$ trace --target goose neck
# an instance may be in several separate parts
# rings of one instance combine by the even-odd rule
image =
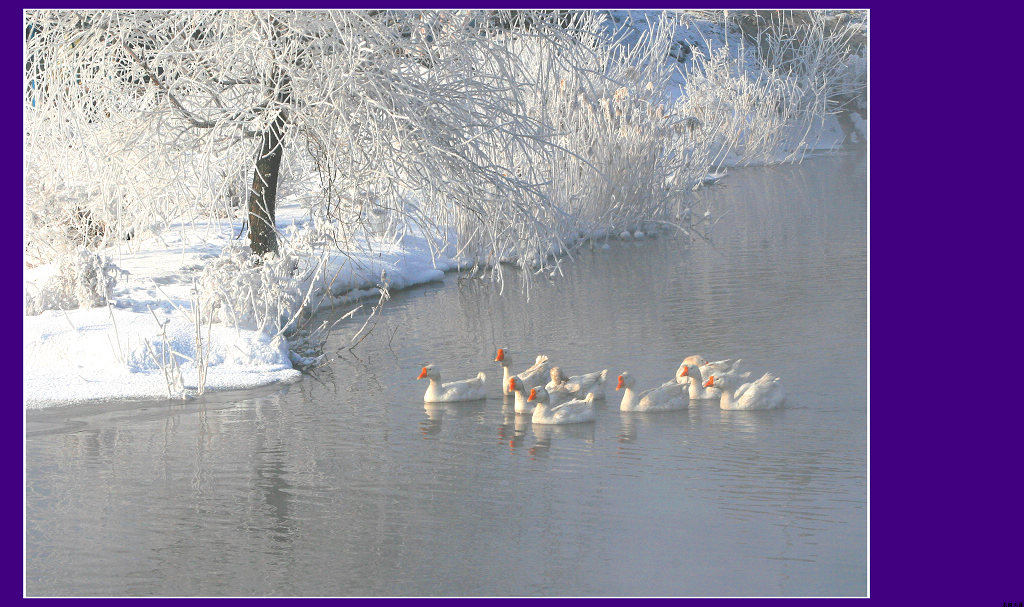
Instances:
[[[636,406],[637,402],[637,396],[632,387],[630,386],[624,386],[622,400],[620,405],[620,409],[630,409]]]
[[[429,384],[426,393],[427,397],[436,397],[440,395],[441,389],[441,384],[436,378],[432,377],[428,377]]]
[[[729,408],[733,403],[735,399],[734,394],[734,388],[720,388],[721,392],[721,397],[720,404],[722,408]]]

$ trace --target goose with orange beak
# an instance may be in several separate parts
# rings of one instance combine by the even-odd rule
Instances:
[[[620,407],[620,411],[657,412],[684,409],[688,408],[689,402],[688,386],[672,381],[666,383],[659,387],[650,389],[638,394],[635,390],[635,380],[628,372],[624,372],[618,376],[618,383],[615,389],[624,391]]]
[[[545,425],[552,424],[566,424],[590,422],[596,420],[596,413],[594,405],[595,394],[589,392],[584,399],[576,399],[564,402],[555,406],[550,406],[549,395],[546,389],[538,386],[530,390],[528,401],[536,403],[532,416],[532,423]]]
[[[708,389],[703,387],[703,376],[698,365],[694,364],[687,364],[684,362],[676,372],[675,382],[686,387],[690,400],[707,399],[716,397],[709,394]]]
[[[531,414],[535,407],[535,403],[528,401],[528,390],[524,382],[517,376],[513,376],[509,378],[507,387],[510,393],[514,394],[515,401],[514,408],[515,413],[520,414]]]
[[[442,383],[439,369],[433,364],[424,365],[417,379],[428,378],[429,384],[424,395],[424,402],[456,402],[482,399],[486,398],[485,380],[486,376],[484,372],[480,372],[475,378],[450,382]]]
[[[708,362],[703,356],[693,355],[684,359],[676,373],[675,380],[682,384],[688,384],[690,400],[707,399],[718,399],[721,395],[721,391],[716,387],[703,388],[704,378],[708,377],[713,374],[720,375],[727,373],[738,373],[742,359],[729,360],[731,359]],[[750,372],[739,374],[740,379],[749,377]]]
[[[503,372],[502,387],[504,395],[512,394],[508,388],[509,379],[514,375],[511,371],[511,356],[508,348],[498,348],[494,361],[502,364]],[[524,381],[532,381],[537,378],[533,376],[542,376],[548,372],[548,356],[544,355],[540,355],[536,357],[534,365],[517,375]],[[530,384],[531,387],[538,384]]]
[[[724,410],[761,410],[781,407],[785,401],[785,394],[779,377],[767,373],[754,382],[741,383],[743,378],[735,374],[711,375],[705,383],[704,387],[718,387],[721,391],[720,408]]]

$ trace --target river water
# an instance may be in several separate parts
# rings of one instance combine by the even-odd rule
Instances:
[[[332,364],[290,386],[207,396],[196,402],[111,404],[28,412],[26,420],[26,591],[30,595],[616,596],[843,596],[867,594],[867,264],[866,161],[863,153],[845,152],[792,166],[733,169],[722,184],[699,193],[719,218],[708,243],[667,237],[581,249],[556,280],[536,279],[526,300],[511,271],[504,295],[491,283],[448,274],[444,281],[396,293],[374,331],[352,351],[341,349],[362,320],[331,338]],[[496,348],[508,347],[519,370],[541,352],[572,375],[607,368],[612,375],[628,369],[642,388],[665,382],[689,353],[714,359],[740,357],[756,377],[768,370],[781,376],[788,396],[786,408],[770,411],[721,411],[713,401],[694,401],[688,410],[656,414],[620,414],[615,387],[591,424],[537,427],[502,401]],[[487,371],[490,398],[474,403],[424,406],[420,366],[435,362],[447,380]]]

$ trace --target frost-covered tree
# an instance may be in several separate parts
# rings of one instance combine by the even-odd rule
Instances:
[[[63,175],[60,183],[41,175],[36,181],[52,195],[74,199],[87,230],[103,234],[117,222],[116,234],[130,234],[151,210],[156,217],[170,216],[209,188],[237,201],[242,166],[250,166],[252,177],[244,182],[251,248],[258,255],[277,250],[274,223],[276,193],[286,152],[301,151],[312,159],[327,183],[325,203],[353,204],[353,200],[339,201],[338,177],[374,188],[389,187],[395,164],[449,178],[467,170],[492,179],[497,167],[466,149],[458,149],[457,139],[481,124],[484,110],[495,125],[524,123],[515,106],[487,99],[507,91],[508,74],[495,74],[495,53],[507,52],[494,40],[503,20],[489,14],[356,11],[209,11],[105,10],[101,11],[29,11],[26,15],[26,91],[28,148]],[[509,12],[504,22],[527,23],[531,17]],[[388,149],[415,140],[399,153]]]
[[[260,255],[278,249],[274,229],[274,209],[286,137],[309,127],[313,117],[326,106],[339,109],[325,84],[340,77],[337,55],[358,52],[350,46],[359,38],[359,18],[340,23],[330,14],[316,12],[204,11],[32,11],[28,13],[27,38],[30,133],[36,150],[48,152],[63,137],[91,170],[98,160],[116,163],[137,161],[129,149],[75,144],[73,140],[117,131],[137,134],[130,142],[148,155],[161,154],[175,157],[171,173],[190,166],[197,172],[211,169],[226,156],[228,163],[239,162],[239,150],[254,149],[253,170],[246,198],[252,251]],[[173,175],[161,185],[178,193],[187,188],[188,175]],[[220,171],[235,178],[239,172],[228,165]],[[213,185],[233,193],[239,184]],[[370,21],[370,16],[349,14]]]
[[[245,198],[252,251],[261,255],[277,249],[274,221],[277,186],[289,166],[313,169],[320,179],[321,195],[309,208],[322,236],[375,216],[401,222],[413,219],[464,255],[482,259],[542,259],[578,230],[607,229],[661,212],[673,189],[663,185],[680,165],[661,152],[660,135],[685,118],[655,109],[665,101],[669,24],[627,44],[608,30],[605,16],[596,12],[492,11],[214,11],[101,10],[26,12],[26,151],[28,158],[30,256],[43,260],[62,229],[92,246],[158,229],[176,217],[229,216]]]

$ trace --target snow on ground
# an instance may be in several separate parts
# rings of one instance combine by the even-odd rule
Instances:
[[[41,315],[26,317],[24,329],[25,397],[28,408],[73,404],[93,400],[160,398],[168,396],[168,379],[161,369],[160,361],[171,350],[177,353],[184,387],[194,390],[198,382],[197,365],[183,357],[195,360],[197,353],[194,327],[183,318],[178,318],[156,305],[155,315],[122,308],[98,308],[45,312]],[[291,367],[286,341],[251,331],[237,331],[221,325],[211,327],[208,341],[204,330],[204,346],[209,362],[206,390],[250,387],[294,379],[300,374]],[[157,319],[169,321],[164,330],[158,325]]]
[[[191,316],[193,280],[201,275],[203,267],[231,243],[237,226],[222,222],[179,226],[141,244],[137,240],[123,245],[109,257],[121,270],[109,307],[50,311],[24,318],[24,391],[26,408],[58,406],[101,400],[168,398],[167,353],[174,351],[181,375],[180,386],[195,394],[199,381],[195,325]],[[409,235],[397,242],[362,234],[355,238],[349,251],[328,257],[313,291],[312,303],[322,306],[380,294],[375,288],[383,271],[392,290],[441,279],[456,263],[444,257],[434,260],[425,238]],[[300,372],[292,368],[287,342],[270,334],[213,323],[212,328],[203,323],[203,357],[207,358],[205,390],[244,388],[298,379]],[[278,212],[278,226],[285,234],[303,229],[300,196],[284,197]],[[42,289],[55,271],[54,264],[24,270],[26,291]]]

